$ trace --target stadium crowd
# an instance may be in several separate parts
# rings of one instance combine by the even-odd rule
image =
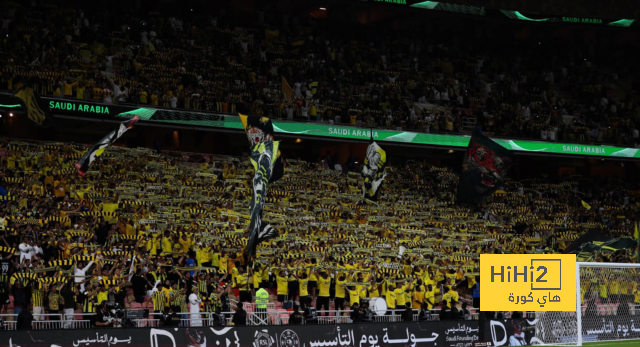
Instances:
[[[466,26],[464,20],[435,19],[405,32],[388,30],[386,26],[356,26],[331,19],[318,20],[281,13],[268,5],[249,14],[222,9],[204,14],[197,9],[185,12],[175,6],[135,10],[122,8],[91,10],[82,6],[65,7],[63,3],[45,2],[43,6],[14,5],[3,8],[0,48],[0,60],[3,65],[0,88],[13,92],[26,82],[43,95],[90,100],[106,103],[129,103],[171,108],[180,108],[233,114],[242,109],[246,113],[290,120],[332,122],[370,127],[399,128],[430,132],[467,133],[475,127],[492,136],[586,143],[606,143],[634,147],[638,145],[637,98],[631,91],[636,73],[624,57],[625,48],[595,45],[591,52],[585,52],[575,45],[552,40],[541,42],[534,38],[494,44],[476,37],[476,26]],[[498,28],[486,36],[499,36]]]
[[[481,253],[558,253],[587,230],[601,227],[614,236],[632,236],[639,205],[632,186],[617,180],[568,175],[564,177],[510,181],[475,210],[455,203],[458,176],[450,169],[413,161],[390,167],[377,203],[362,202],[360,172],[323,169],[323,163],[289,160],[284,178],[270,186],[263,218],[279,231],[279,237],[259,245],[255,259],[242,255],[246,244],[253,171],[248,160],[236,157],[191,155],[174,157],[143,148],[109,147],[93,164],[85,179],[78,176],[73,165],[86,149],[71,144],[4,141],[0,179],[0,302],[3,313],[63,313],[66,317],[97,312],[96,325],[105,325],[103,304],[109,303],[132,309],[148,308],[152,312],[166,312],[168,317],[190,317],[192,323],[199,320],[201,312],[227,312],[235,307],[232,302],[251,302],[254,296],[286,308],[295,305],[293,319],[299,318],[299,309],[338,310],[362,303],[365,308],[351,317],[356,321],[366,320],[368,298],[383,297],[389,309],[441,310],[441,320],[467,315],[466,306],[479,307],[478,261]],[[598,303],[633,294],[633,302],[640,304],[636,274],[625,273],[621,282],[603,278],[591,288]],[[633,250],[580,254],[585,260],[633,262]]]

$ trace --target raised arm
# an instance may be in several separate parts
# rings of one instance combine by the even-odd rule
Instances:
[[[94,263],[94,262],[92,259],[88,264],[88,265],[83,268],[82,271],[86,273],[86,271],[88,271]]]

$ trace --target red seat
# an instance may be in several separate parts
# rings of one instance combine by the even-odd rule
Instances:
[[[279,316],[279,318],[282,324],[284,325],[288,324],[290,316],[289,314],[285,313],[280,313]]]

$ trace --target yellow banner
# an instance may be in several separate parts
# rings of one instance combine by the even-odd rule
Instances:
[[[481,311],[576,311],[576,256],[571,254],[555,254],[551,255],[531,254],[505,255],[495,254],[480,254],[481,298]]]

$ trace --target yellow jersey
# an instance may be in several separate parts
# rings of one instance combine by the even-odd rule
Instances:
[[[277,284],[277,294],[280,295],[287,295],[288,293],[288,281],[287,277],[276,276]]]
[[[238,274],[236,277],[236,284],[239,290],[242,291],[248,291],[249,288],[248,283],[248,276],[245,274]]]
[[[360,304],[360,294],[359,292],[354,290],[349,292],[350,305],[354,305],[356,303]]]
[[[385,297],[388,309],[395,309],[396,305],[396,295],[394,291],[389,290],[387,293],[387,295]]]
[[[421,309],[421,306],[424,300],[425,292],[421,291],[415,291],[413,294],[412,308],[415,309]]]
[[[338,298],[344,299],[345,297],[345,285],[346,281],[336,280],[335,289],[335,297]]]
[[[423,297],[424,302],[427,303],[427,308],[429,309],[433,309],[435,303],[435,290],[431,290],[433,291],[426,291]]]
[[[328,276],[327,280],[321,277],[319,278],[318,279],[318,286],[320,290],[319,296],[322,297],[329,297],[329,295],[331,280]]]
[[[404,291],[402,288],[396,288],[394,291],[394,292],[396,296],[396,306],[402,308],[404,307],[406,303],[406,299]]]
[[[306,279],[299,279],[299,296],[303,297],[304,296],[308,296],[308,284],[309,280],[308,278]]]

